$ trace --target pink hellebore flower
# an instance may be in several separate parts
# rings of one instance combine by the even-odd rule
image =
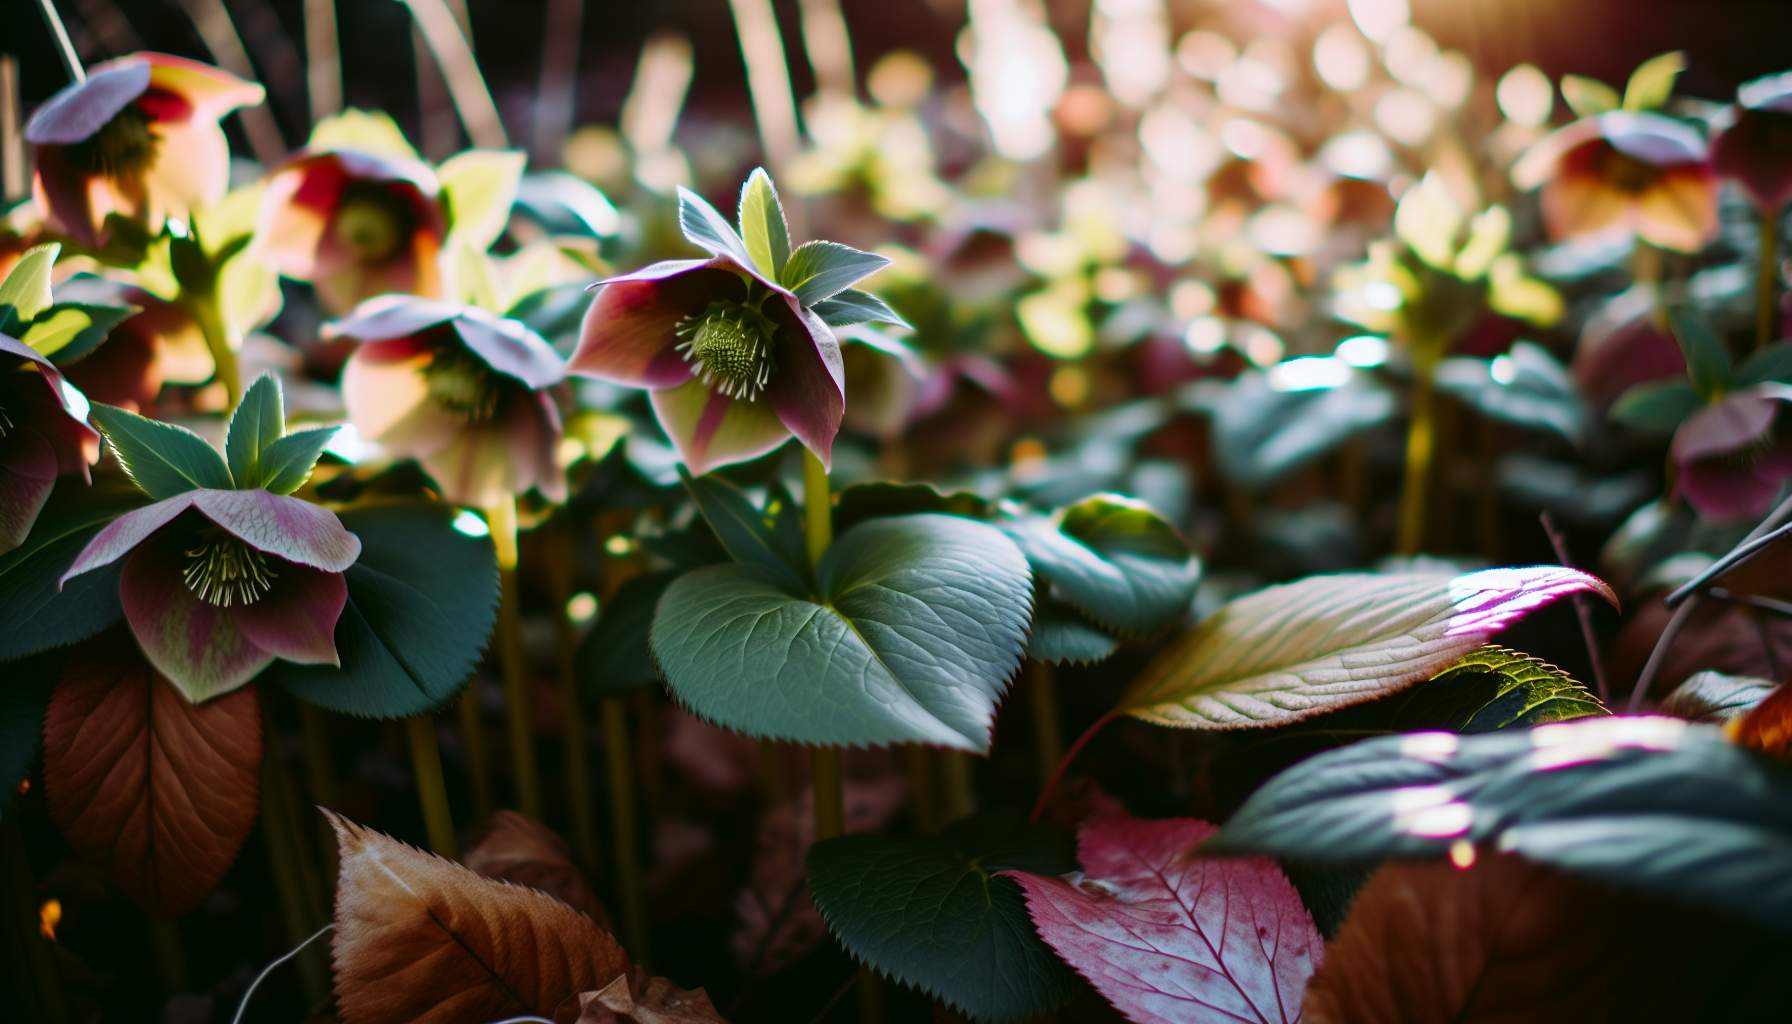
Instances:
[[[555,456],[563,425],[551,390],[564,381],[565,365],[551,345],[521,323],[469,307],[404,296],[387,296],[370,300],[328,331],[360,342],[345,366],[342,389],[351,422],[363,438],[379,444],[396,457],[415,457],[434,478],[449,502],[483,509],[533,486],[552,501],[564,500],[566,480]]]
[[[1717,188],[1705,141],[1695,130],[1662,114],[1619,110],[1575,121],[1547,136],[1523,157],[1513,170],[1514,181],[1522,188],[1542,187],[1543,212],[1551,235],[1558,238],[1598,235],[1624,229],[1659,247],[1684,252],[1697,251],[1715,236],[1717,229]]]
[[[38,109],[25,127],[35,160],[34,194],[52,228],[91,248],[102,246],[106,219],[114,214],[139,223],[150,233],[159,232],[167,217],[185,217],[192,209],[222,198],[228,185],[228,145],[218,121],[237,107],[261,103],[263,88],[202,63],[158,53],[140,53],[96,65],[85,80],[66,87]]]
[[[88,466],[98,459],[99,435],[70,403],[70,397],[64,393],[62,374],[45,358],[21,342],[0,333],[0,554],[17,548],[29,534],[59,475],[80,472],[86,477]]]
[[[166,384],[199,385],[214,377],[214,363],[197,322],[188,310],[138,287],[98,278],[78,277],[60,288],[57,295],[64,300],[110,306],[135,306],[139,311],[113,328],[103,345],[66,367],[64,373],[91,401],[120,406],[135,412],[149,408]]]
[[[1711,149],[1714,163],[1718,172],[1737,181],[1766,215],[1775,215],[1792,197],[1792,71],[1749,83],[1739,90],[1739,103],[1725,112]]]
[[[1677,469],[1677,485],[1681,494],[1703,517],[1720,521],[1740,521],[1760,518],[1768,512],[1783,485],[1792,478],[1792,438],[1780,425],[1785,403],[1792,400],[1792,387],[1770,383],[1740,389],[1690,416],[1676,431],[1669,450]]]
[[[124,560],[119,587],[125,617],[147,660],[195,704],[241,687],[277,658],[303,664],[340,664],[332,634],[348,597],[344,572],[359,558],[361,543],[332,512],[303,500],[262,490],[200,489],[177,494],[121,516],[91,539],[61,581]]]
[[[323,304],[332,314],[343,315],[368,298],[392,292],[438,298],[443,287],[439,256],[448,230],[434,173],[419,163],[354,151],[340,150],[300,155],[273,172],[264,195],[255,243],[270,265],[284,276],[313,283]]]

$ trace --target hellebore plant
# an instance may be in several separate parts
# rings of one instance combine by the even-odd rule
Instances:
[[[93,537],[62,576],[62,582],[122,560],[120,595],[126,620],[148,662],[191,702],[200,703],[243,686],[278,658],[300,664],[339,664],[333,633],[348,596],[343,574],[361,553],[361,543],[332,512],[290,494],[303,485],[336,428],[315,428],[287,435],[278,384],[263,376],[231,419],[226,447],[229,461],[192,432],[112,407],[96,406],[93,415],[129,476],[155,502],[121,516]]]
[[[184,218],[194,209],[222,198],[227,187],[229,151],[218,121],[236,108],[262,102],[264,88],[204,64],[164,54],[139,53],[94,66],[85,79],[67,87],[38,109],[25,127],[36,167],[33,191],[50,227],[88,248],[101,248],[109,239],[108,219],[116,216],[153,236],[168,218]]]
[[[17,547],[28,537],[59,476],[79,472],[86,480],[89,466],[98,458],[99,436],[87,423],[81,406],[74,401],[58,368],[32,348],[0,332],[0,555]]]

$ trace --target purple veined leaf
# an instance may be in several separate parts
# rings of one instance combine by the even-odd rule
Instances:
[[[1268,857],[1216,859],[1196,857],[1196,847],[1217,828],[1195,819],[1148,820],[1133,818],[1110,803],[1084,822],[1079,832],[1080,875],[1054,879],[1020,871],[1004,872],[1022,887],[1033,924],[1043,940],[1127,1018],[1137,1024],[1180,1024],[1209,1021],[1242,1021],[1281,1024],[1299,1020],[1304,990],[1323,955],[1323,941],[1292,883]]]
[[[1375,699],[1431,677],[1525,615],[1563,596],[1591,591],[1615,603],[1615,595],[1601,580],[1577,570],[1552,565],[1492,569],[1455,576],[1443,573],[1347,574],[1314,577],[1250,594],[1221,608],[1153,661],[1118,702],[1117,711],[1163,726],[1217,729],[1278,726]]]

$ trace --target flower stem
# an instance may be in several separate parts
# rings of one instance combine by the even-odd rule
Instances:
[[[942,811],[942,819],[948,823],[967,817],[976,810],[976,802],[971,771],[972,763],[969,754],[956,750],[942,750],[940,754],[941,777],[944,797]]]
[[[1778,271],[1777,252],[1779,217],[1777,212],[1763,211],[1760,227],[1759,262],[1757,283],[1756,350],[1763,348],[1773,341],[1776,322],[1777,288]]]
[[[243,392],[236,346],[222,315],[216,290],[208,294],[189,294],[186,298],[188,307],[195,320],[214,363],[215,377],[225,387],[227,404],[226,415],[234,412],[241,400]]]
[[[177,921],[150,916],[146,923],[157,972],[162,981],[164,994],[171,997],[188,990],[188,976],[185,953]]]
[[[456,703],[459,730],[466,759],[475,819],[483,820],[493,812],[495,803],[489,751],[481,717],[479,699],[477,691],[478,681],[473,679]]]
[[[15,813],[10,812],[0,823],[0,859],[7,863],[7,893],[0,897],[0,906],[4,906],[13,955],[7,958],[20,981],[16,991],[25,1008],[34,1008],[38,1014],[29,1018],[51,1024],[66,1024],[71,1018],[52,949],[40,932],[36,884]]]
[[[487,520],[496,551],[502,591],[497,626],[497,639],[506,708],[506,717],[513,775],[518,807],[525,815],[539,820],[541,816],[540,784],[536,758],[524,651],[521,633],[520,586],[517,573],[518,567],[517,515],[514,497],[505,497],[487,510]]]
[[[576,675],[575,659],[577,640],[574,624],[566,611],[572,593],[575,552],[572,535],[564,525],[557,525],[549,535],[551,551],[547,566],[555,624],[560,713],[564,728],[562,740],[563,771],[571,813],[573,846],[580,863],[588,869],[595,867],[598,860],[597,828],[592,811],[591,775],[586,732]]]
[[[1415,361],[1410,416],[1405,455],[1405,467],[1396,542],[1396,553],[1406,556],[1418,554],[1424,542],[1430,478],[1435,446],[1435,397],[1433,385],[1433,365],[1431,359],[1422,357]]]
[[[281,756],[273,717],[264,704],[263,711],[263,760],[261,781],[262,797],[260,823],[283,919],[290,938],[295,942],[309,933],[316,907],[308,902],[299,862],[301,856],[285,796],[287,792],[283,784],[285,768]],[[309,958],[300,964],[306,995],[314,1001],[326,998],[330,984],[321,963]]]
[[[1049,778],[1058,763],[1062,760],[1063,745],[1054,667],[1050,662],[1039,661],[1032,664],[1028,671],[1032,692],[1032,716],[1035,732],[1036,755],[1042,783]]]
[[[1047,781],[1029,816],[1030,823],[1038,823],[1056,789],[1071,764],[1089,742],[1106,726],[1119,717],[1119,712],[1110,712],[1097,720],[1080,736],[1074,741]]]
[[[501,117],[476,61],[470,44],[459,20],[443,0],[403,0],[430,53],[440,69],[451,99],[472,143],[479,148],[502,149],[509,145]]]
[[[71,79],[77,83],[84,82],[87,76],[81,61],[75,50],[66,28],[52,0],[40,0],[40,10],[47,26],[55,41],[58,52]]]
[[[607,775],[611,807],[611,824],[616,898],[620,905],[625,945],[635,962],[645,962],[649,955],[646,919],[638,854],[638,810],[628,727],[626,696],[610,696],[603,699],[601,709]]]
[[[840,751],[833,747],[815,747],[812,753],[812,779],[814,802],[814,830],[817,841],[842,835],[844,825],[844,798]],[[832,539],[832,502],[827,469],[815,454],[804,449],[804,498],[806,550],[812,566],[818,566]]]
[[[448,800],[433,717],[429,715],[415,715],[404,720],[413,764],[414,778],[431,848],[438,855],[451,859],[458,857],[454,826]]]

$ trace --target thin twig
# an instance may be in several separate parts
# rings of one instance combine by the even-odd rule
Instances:
[[[257,76],[243,40],[222,0],[181,0],[181,5],[219,66],[243,79],[254,82]],[[240,112],[244,129],[257,161],[266,166],[273,166],[285,155],[287,147],[282,134],[269,109],[264,104],[242,108]]]
[[[555,161],[573,125],[583,7],[583,0],[549,0],[546,13],[541,60],[542,66],[532,141],[535,159],[545,162]]]
[[[1792,603],[1762,596],[1736,593],[1725,588],[1713,587],[1707,592],[1711,597],[1733,603],[1739,604],[1785,617],[1792,617]]]
[[[1694,593],[1708,587],[1712,581],[1751,559],[1780,539],[1792,533],[1792,496],[1778,506],[1734,548],[1692,579],[1669,594],[1663,602],[1670,608],[1681,603]]]
[[[809,1024],[820,1024],[843,998],[847,995],[863,976],[864,971],[855,971],[835,992],[810,1021]]]
[[[324,926],[293,948],[264,967],[253,980],[243,994],[232,1020],[232,1024],[241,1024],[243,1016],[252,997],[259,986],[275,969],[295,957],[313,942],[333,930],[333,923]]]
[[[63,21],[52,0],[40,0],[40,10],[48,28],[52,35],[69,76],[77,83],[85,81],[86,77],[85,69],[74,47]]]
[[[1610,696],[1603,670],[1593,627],[1590,603],[1582,593],[1575,593],[1571,599],[1589,659],[1596,694],[1602,703],[1610,700]],[[1548,512],[1544,510],[1539,517],[1543,529],[1551,544],[1559,564],[1568,567],[1573,568],[1566,545],[1565,538],[1555,526]]]
[[[452,101],[474,146],[489,149],[507,149],[509,142],[499,112],[473,55],[471,47],[458,19],[444,0],[402,0],[409,10],[445,80]]]
[[[1660,671],[1667,653],[1682,628],[1699,605],[1699,595],[1695,594],[1692,599],[1688,600],[1675,609],[1665,626],[1640,673],[1627,703],[1627,711],[1634,712],[1640,709],[1642,702]]]
[[[341,59],[335,0],[305,0],[304,17],[308,113],[313,123],[338,112],[342,103],[342,88]]]
[[[776,174],[785,168],[798,150],[798,131],[796,111],[781,34],[770,0],[729,0],[746,69],[750,96],[766,158]]]
[[[22,110],[19,79],[19,60],[11,54],[0,55],[0,197],[9,202],[27,195],[27,183],[25,157],[26,149],[22,133]]]

